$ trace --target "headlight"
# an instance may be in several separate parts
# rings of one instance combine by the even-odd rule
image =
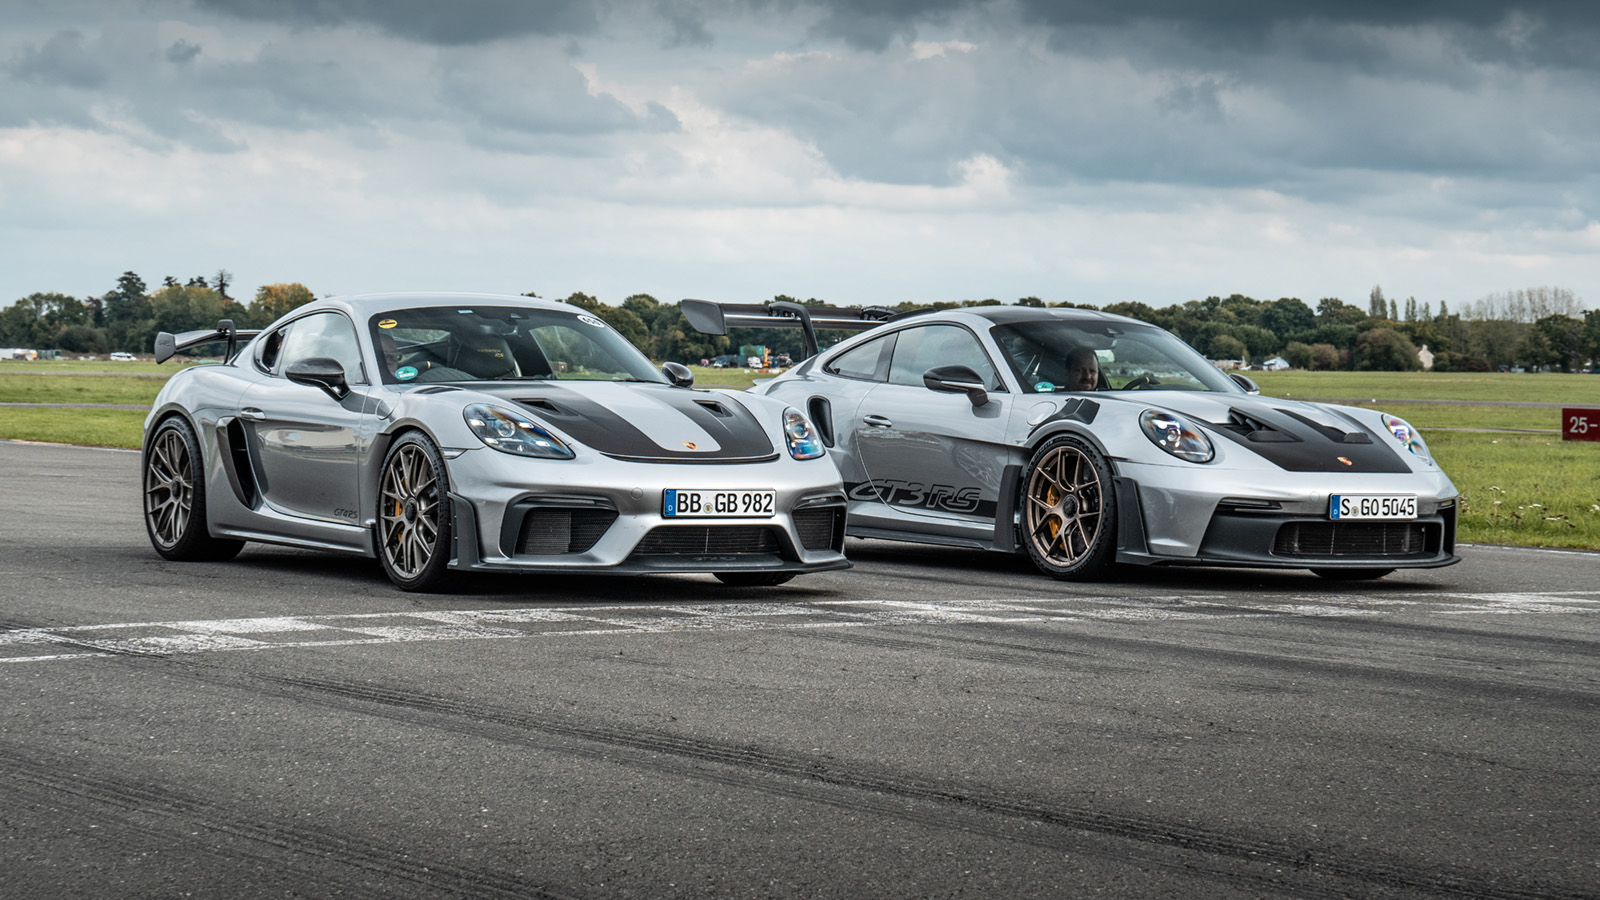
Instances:
[[[791,408],[784,411],[784,432],[791,457],[800,460],[817,458],[824,455],[825,449],[812,423],[799,411]]]
[[[489,447],[512,454],[547,459],[571,459],[576,454],[559,439],[524,415],[504,408],[479,403],[470,405],[464,409],[464,418],[472,432]]]
[[[1214,457],[1214,449],[1208,437],[1200,430],[1179,417],[1167,412],[1151,409],[1141,412],[1139,421],[1145,436],[1164,451],[1180,459],[1195,463],[1207,463]]]
[[[1382,420],[1385,427],[1398,443],[1413,454],[1425,459],[1430,459],[1430,455],[1425,443],[1416,429],[1403,419],[1382,413]]]

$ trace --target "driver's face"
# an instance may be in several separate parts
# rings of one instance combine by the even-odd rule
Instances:
[[[1068,367],[1069,389],[1076,391],[1092,391],[1097,389],[1098,383],[1098,360],[1094,353],[1075,353],[1068,359]]]

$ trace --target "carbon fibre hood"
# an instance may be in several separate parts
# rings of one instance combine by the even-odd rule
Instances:
[[[743,404],[724,394],[654,384],[602,382],[583,382],[568,386],[555,382],[525,382],[512,385],[475,385],[473,390],[504,398],[583,445],[613,458],[650,462],[757,462],[778,457],[765,428]]]
[[[1168,391],[1119,392],[1117,398],[1179,413],[1210,426],[1209,430],[1289,472],[1404,473],[1412,470],[1389,435],[1377,433],[1348,414],[1326,405],[1250,395]]]

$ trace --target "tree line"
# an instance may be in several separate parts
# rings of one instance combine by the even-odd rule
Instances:
[[[198,276],[183,282],[169,275],[153,292],[139,275],[129,270],[117,279],[116,287],[101,296],[82,299],[59,293],[33,293],[0,311],[0,346],[61,350],[74,353],[105,353],[111,351],[150,353],[157,331],[177,333],[213,328],[220,319],[231,318],[240,329],[263,327],[289,311],[316,298],[302,283],[262,285],[247,304],[228,294],[233,275],[221,269],[212,277]]]
[[[1024,297],[1016,301],[1019,306],[1100,309],[1157,325],[1171,331],[1210,358],[1259,363],[1278,355],[1297,368],[1400,371],[1420,369],[1419,348],[1426,346],[1438,371],[1488,371],[1503,367],[1576,371],[1600,361],[1600,310],[1587,310],[1571,291],[1560,288],[1537,288],[1492,294],[1452,312],[1445,302],[1396,301],[1374,286],[1365,308],[1334,298],[1321,298],[1314,307],[1296,297],[1266,301],[1235,294],[1157,308],[1138,302],[1111,303],[1102,307]],[[0,346],[55,348],[74,353],[149,352],[156,333],[210,329],[220,318],[232,318],[239,328],[261,328],[316,296],[300,282],[263,285],[247,303],[230,296],[231,274],[221,269],[212,278],[167,279],[152,291],[134,271],[122,273],[114,289],[99,297],[80,299],[57,293],[35,293],[0,311]],[[614,307],[580,291],[562,299],[603,319],[654,359],[697,363],[755,344],[798,360],[802,354],[800,334],[796,329],[742,329],[732,337],[702,335],[691,328],[675,303],[664,303],[648,294],[633,294]],[[897,304],[899,310],[1002,305],[997,299]],[[777,295],[773,299],[821,306],[825,301]],[[848,334],[824,331],[819,336],[824,347]]]

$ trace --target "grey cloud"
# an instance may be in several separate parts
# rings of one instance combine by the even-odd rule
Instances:
[[[444,104],[470,119],[475,130],[486,135],[505,132],[534,137],[589,136],[628,131],[657,131],[677,128],[677,119],[668,111],[653,103],[641,117],[611,95],[591,95],[583,76],[570,65],[563,54],[517,52],[490,55],[464,52],[451,55],[439,63],[439,90]]]
[[[960,9],[981,5],[959,0],[860,0],[856,2],[821,3],[815,4],[822,12],[822,17],[812,28],[812,34],[826,38],[837,38],[858,49],[882,51],[894,40],[910,41],[915,38],[918,28],[942,22],[952,13]]]
[[[25,81],[81,89],[93,89],[106,84],[110,77],[105,63],[86,48],[84,35],[76,31],[60,31],[38,45],[25,47],[5,68],[15,77]]]
[[[948,185],[960,178],[960,162],[982,152],[996,157],[1037,190],[1075,184],[1140,183],[1263,188],[1320,201],[1349,201],[1352,182],[1380,192],[1372,173],[1516,181],[1552,204],[1564,185],[1585,179],[1600,148],[1600,122],[1572,111],[1600,106],[1600,83],[1586,71],[1531,71],[1474,60],[1460,27],[1415,28],[1399,33],[1344,25],[1320,36],[1324,53],[1304,53],[1302,39],[1289,29],[1274,48],[1243,56],[1200,47],[1170,27],[1144,22],[1124,28],[1098,28],[1092,53],[1041,53],[1002,28],[969,52],[916,61],[904,53],[844,53],[777,61],[721,86],[720,102],[740,115],[788,130],[814,143],[843,176],[870,180]],[[1580,207],[1600,205],[1590,180],[1571,191]],[[1365,179],[1338,178],[1343,171],[1365,171]],[[1366,58],[1359,66],[1343,62],[1359,50]]]
[[[360,0],[195,0],[196,7],[249,20],[280,23],[300,27],[369,25],[398,36],[436,45],[466,45],[531,35],[567,35],[592,33],[599,25],[595,4],[586,0]]]
[[[202,46],[180,39],[167,48],[163,55],[166,60],[177,65],[184,65],[190,62],[203,51]]]
[[[536,40],[493,50],[432,51],[384,39],[351,40],[335,35],[265,43],[248,58],[212,56],[193,41],[159,42],[152,26],[108,27],[92,39],[74,31],[15,45],[9,61],[0,68],[0,125],[48,124],[115,132],[153,150],[179,143],[206,152],[233,152],[243,147],[227,134],[232,124],[257,125],[294,131],[328,130],[362,141],[389,131],[438,134],[455,132],[485,146],[500,142],[500,149],[593,153],[592,140],[605,135],[673,130],[679,125],[672,113],[654,103],[638,114],[609,95],[593,96],[565,54]],[[558,140],[572,135],[587,138],[592,146]],[[103,110],[114,110],[115,120],[106,120]]]

